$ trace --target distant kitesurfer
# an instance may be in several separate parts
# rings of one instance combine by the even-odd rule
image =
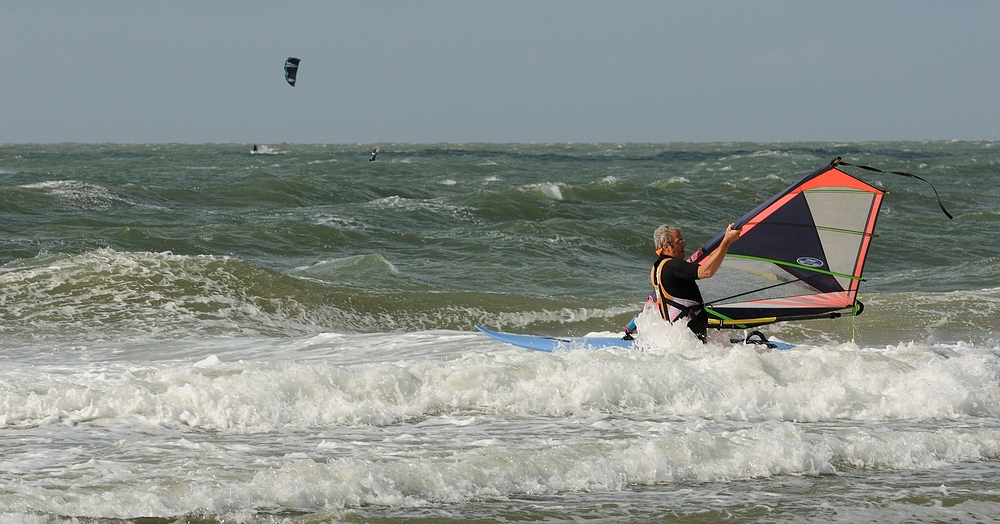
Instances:
[[[258,148],[257,144],[254,144],[252,149],[252,153],[256,153],[258,152]]]
[[[370,155],[370,161],[375,161],[378,152],[378,148],[376,147],[371,150]]]
[[[685,252],[686,242],[678,228],[665,225],[659,226],[654,233],[654,244],[659,257],[653,266],[650,276],[661,317],[672,323],[683,318],[688,317],[688,326],[701,341],[706,342],[708,318],[701,293],[696,280],[710,278],[717,272],[731,244],[739,238],[740,230],[731,223],[727,228],[719,246],[704,264],[685,261]]]

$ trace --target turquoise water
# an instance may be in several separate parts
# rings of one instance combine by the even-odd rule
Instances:
[[[368,162],[368,145],[269,145],[250,155],[250,144],[76,144],[0,145],[0,400],[0,511],[18,521],[72,518],[236,521],[413,519],[434,522],[501,519],[720,520],[933,521],[985,517],[999,509],[1000,398],[1000,261],[993,237],[1000,217],[1000,145],[987,141],[911,143],[523,144],[382,144],[377,162]],[[758,353],[747,347],[699,346],[667,325],[652,350],[537,354],[493,343],[473,330],[475,323],[514,332],[568,335],[620,331],[648,295],[653,229],[663,222],[680,226],[693,249],[760,202],[839,155],[851,163],[916,174],[933,183],[954,220],[944,217],[929,186],[913,179],[846,168],[852,174],[888,191],[865,270],[863,316],[769,326],[763,331],[800,347],[788,353]]]

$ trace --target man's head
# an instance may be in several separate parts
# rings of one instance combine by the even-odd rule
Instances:
[[[679,229],[673,226],[661,225],[654,232],[654,244],[658,255],[674,258],[684,258],[686,243]]]

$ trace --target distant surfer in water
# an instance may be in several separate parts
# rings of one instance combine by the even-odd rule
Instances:
[[[252,153],[256,153],[258,152],[258,148],[257,144],[253,144]]]
[[[656,299],[661,316],[670,323],[688,317],[688,326],[701,341],[706,342],[708,317],[704,307],[704,302],[696,280],[710,278],[717,272],[731,244],[739,238],[740,230],[730,223],[719,246],[713,255],[703,264],[685,261],[685,252],[686,242],[678,228],[665,225],[659,226],[654,232],[654,243],[658,257],[649,275],[656,295]]]
[[[371,150],[370,155],[370,161],[375,161],[378,152],[378,148],[376,147]]]

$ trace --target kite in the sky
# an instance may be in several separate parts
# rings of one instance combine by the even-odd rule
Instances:
[[[297,70],[299,65],[300,59],[292,57],[289,57],[286,61],[284,67],[286,81],[292,86],[295,86]]]

